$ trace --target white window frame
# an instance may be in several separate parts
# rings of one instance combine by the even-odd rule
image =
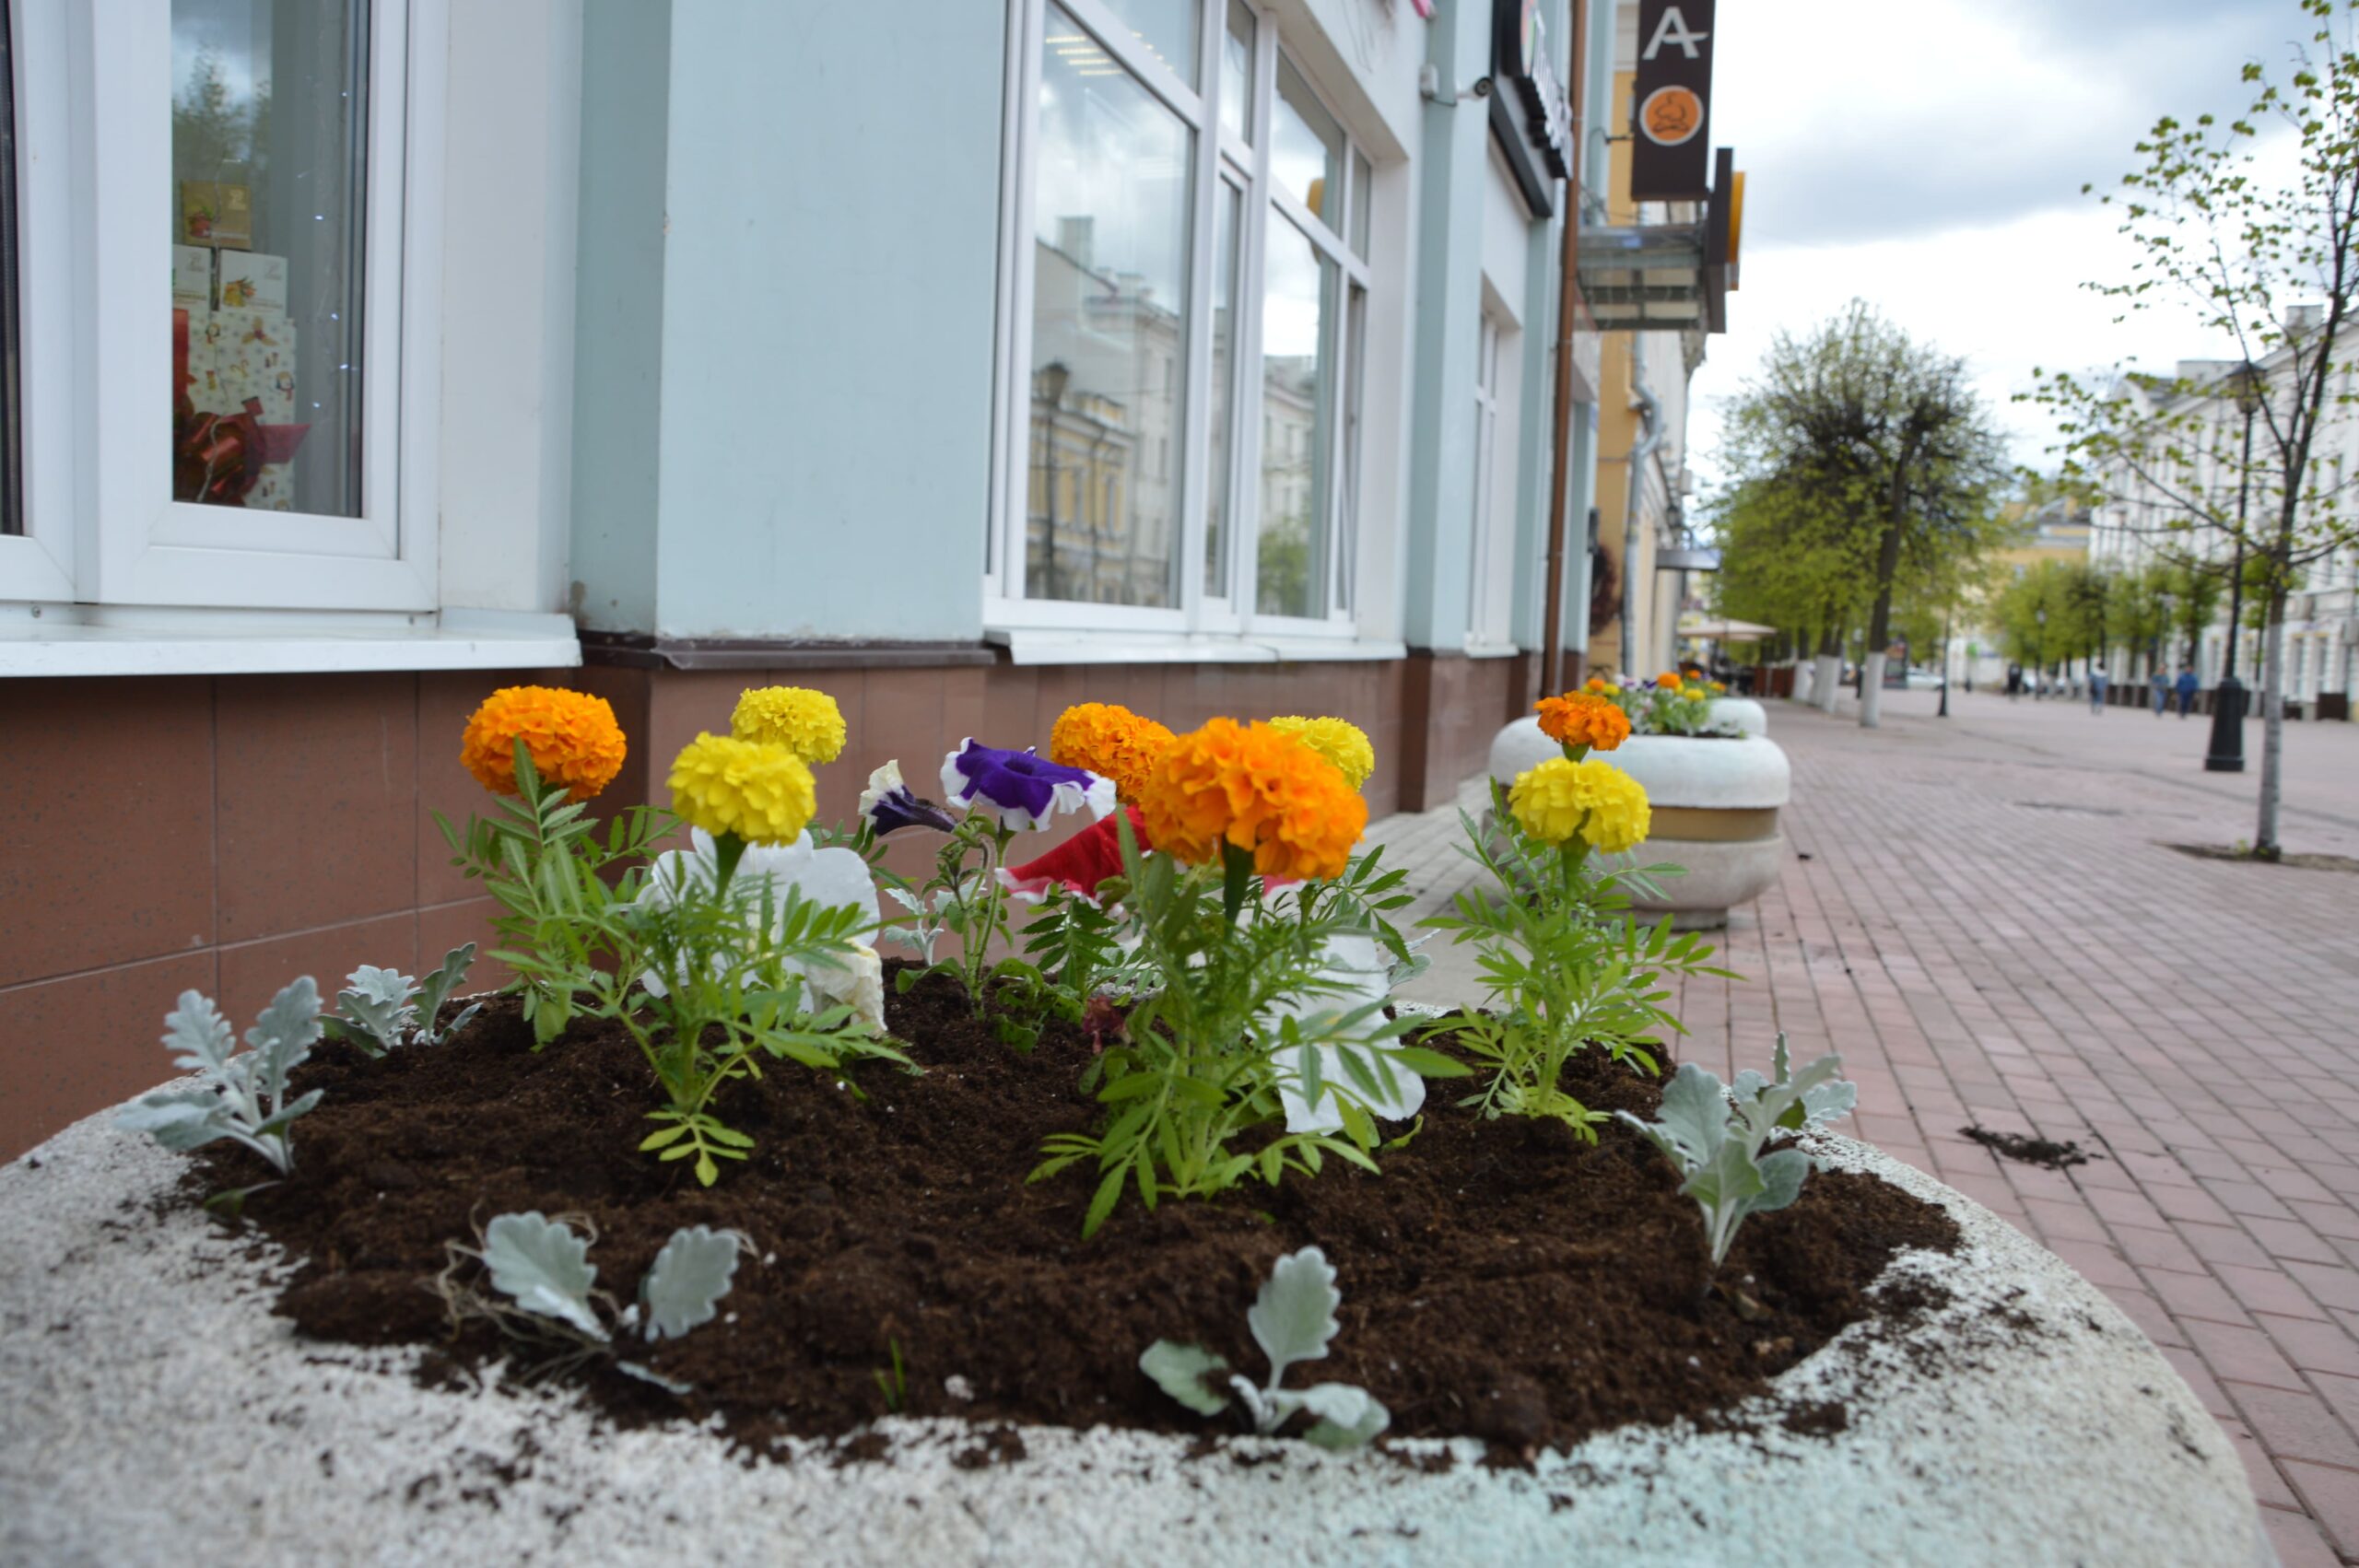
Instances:
[[[982,618],[991,631],[1093,632],[1352,640],[1358,632],[1353,606],[1364,519],[1354,514],[1365,487],[1359,371],[1370,286],[1369,264],[1349,244],[1357,205],[1369,201],[1373,157],[1323,96],[1320,100],[1344,133],[1337,176],[1346,194],[1338,227],[1331,228],[1268,177],[1281,43],[1277,13],[1255,4],[1249,143],[1226,130],[1218,115],[1227,0],[1203,0],[1198,19],[1196,82],[1184,82],[1142,47],[1103,0],[1054,0],[1145,90],[1180,118],[1191,136],[1191,220],[1179,494],[1180,545],[1177,607],[1130,606],[1027,598],[1022,564],[1032,465],[1033,209],[1040,55],[1050,0],[1009,0],[1010,39],[1005,73],[998,347],[992,446],[995,465],[985,547]],[[1329,333],[1336,401],[1328,454],[1326,614],[1309,618],[1262,614],[1252,610],[1258,556],[1261,454],[1261,324],[1267,225],[1290,220],[1339,271],[1340,285]],[[1226,581],[1207,584],[1215,204],[1225,187],[1237,191],[1239,220],[1229,356]]]
[[[0,553],[0,597],[100,605],[414,612],[436,609],[441,176],[449,0],[375,0],[371,6],[361,518],[349,519],[205,507],[172,500],[167,425],[170,353],[160,216],[170,187],[170,0],[110,0],[101,27],[80,0],[17,0],[23,158],[24,320],[38,324],[25,343],[27,536],[5,544],[31,544],[54,568],[71,562],[64,582],[19,549]]]

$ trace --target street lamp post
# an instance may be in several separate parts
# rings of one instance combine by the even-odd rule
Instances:
[[[1070,377],[1069,368],[1061,360],[1053,360],[1038,370],[1038,400],[1047,405],[1045,427],[1046,532],[1042,568],[1043,598],[1058,599],[1057,564],[1058,457],[1058,418]]]
[[[2236,532],[2231,581],[2231,605],[2224,675],[2215,689],[2209,752],[2204,762],[2206,771],[2240,772],[2245,768],[2242,749],[2245,693],[2236,675],[2237,648],[2241,626],[2241,600],[2253,422],[2259,405],[2259,371],[2248,360],[2231,377],[2243,424]]]
[[[1954,629],[1954,603],[1946,608],[1942,651],[1942,674],[1937,717],[1949,717],[1949,701],[1951,647]]]

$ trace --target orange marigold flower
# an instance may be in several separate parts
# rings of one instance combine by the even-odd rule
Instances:
[[[1682,683],[1681,676],[1674,671],[1665,671],[1656,677],[1655,684],[1658,687],[1668,690],[1678,688]]]
[[[516,795],[514,748],[520,738],[545,784],[564,787],[574,802],[587,801],[604,790],[618,774],[628,751],[625,737],[607,700],[582,692],[541,686],[517,686],[497,689],[472,715],[464,732],[461,761],[476,779],[495,794]]]
[[[1334,766],[1297,738],[1264,724],[1241,725],[1223,717],[1175,740],[1154,765],[1140,802],[1150,842],[1187,864],[1217,860],[1224,842],[1252,851],[1255,870],[1266,877],[1313,879],[1340,875],[1367,823],[1367,804]]]
[[[1583,689],[1586,693],[1600,694],[1607,694],[1613,689],[1603,678],[1592,676],[1587,681]]]
[[[1629,719],[1620,707],[1607,698],[1588,693],[1572,693],[1560,696],[1543,698],[1536,705],[1541,731],[1562,744],[1586,746],[1598,751],[1615,750],[1630,733]]]
[[[1083,768],[1113,780],[1120,801],[1135,804],[1156,761],[1176,738],[1168,727],[1118,705],[1086,703],[1067,708],[1051,729],[1050,759],[1062,766]]]

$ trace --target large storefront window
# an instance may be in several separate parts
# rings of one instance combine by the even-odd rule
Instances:
[[[169,197],[175,375],[183,396],[173,423],[172,497],[200,504],[351,518],[362,515],[361,399],[370,28],[366,0],[171,0],[171,154]]]
[[[1033,501],[1027,522],[1025,592],[1034,598],[1162,607],[1178,603],[1180,436],[1186,344],[1190,127],[1130,76],[1062,9],[1051,6],[1042,51],[1036,181],[1031,353],[1033,370]],[[1138,1],[1135,11],[1170,11]]]
[[[1279,46],[1274,20],[1242,0],[1012,0],[1029,34],[1012,190],[1026,242],[1011,256],[1007,442],[1012,462],[992,569],[1000,610],[1017,624],[1089,626],[1088,604],[1128,609],[1105,625],[1218,629],[1263,616],[1348,630],[1359,338],[1365,316],[1370,162]]]

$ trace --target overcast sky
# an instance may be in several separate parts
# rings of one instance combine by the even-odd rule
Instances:
[[[2138,163],[2133,146],[2161,114],[2239,113],[2254,90],[2238,78],[2248,58],[2282,66],[2307,21],[2292,0],[1725,0],[1718,6],[1712,133],[1747,175],[1741,287],[1694,382],[1690,462],[1707,486],[1715,476],[1720,404],[1743,388],[1778,330],[1802,333],[1859,296],[1912,333],[1965,357],[2015,442],[2017,461],[2047,466],[2048,426],[2040,409],[2006,401],[2031,385],[2033,367],[2087,369],[2125,357],[2160,369],[2181,357],[2233,357],[2182,310],[2153,311],[2116,328],[2113,304],[2077,287],[2085,279],[2125,276],[2130,256],[2115,215],[2080,187],[2111,185]]]

